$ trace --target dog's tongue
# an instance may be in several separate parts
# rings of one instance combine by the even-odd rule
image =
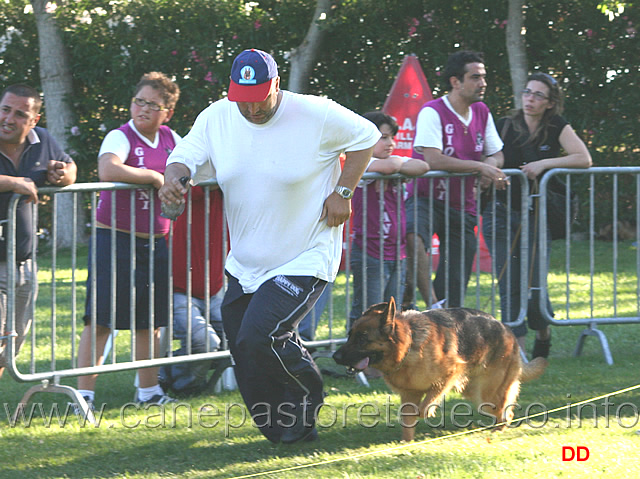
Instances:
[[[368,366],[369,362],[369,358],[367,357],[362,360],[356,365],[355,364],[354,369],[359,370],[363,370]]]

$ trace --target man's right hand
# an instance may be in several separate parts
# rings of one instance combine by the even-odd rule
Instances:
[[[31,178],[23,177],[16,177],[12,179],[14,183],[13,192],[18,194],[28,196],[27,202],[38,203],[38,190],[35,184]]]
[[[180,181],[181,177],[190,176],[190,171],[185,165],[177,163],[172,163],[168,165],[164,174],[164,183],[158,192],[160,200],[165,203],[172,204],[179,204],[184,203],[184,196],[188,191],[188,185],[183,185]]]
[[[492,182],[498,190],[504,190],[509,183],[509,179],[505,173],[499,168],[495,166],[485,163],[480,163],[481,167],[481,173],[480,184],[482,189],[488,188]]]

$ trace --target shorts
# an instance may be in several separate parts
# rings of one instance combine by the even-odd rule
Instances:
[[[406,234],[418,234],[423,241],[426,250],[430,253],[432,237],[434,233],[433,222],[437,220],[437,217],[440,212],[441,201],[432,201],[430,197],[413,195],[408,198],[405,203],[406,215]],[[430,203],[433,203],[433,211],[430,212]],[[417,207],[417,220],[414,216]]]
[[[115,299],[111,287],[111,230],[98,228],[96,235],[96,256],[97,272],[92,272],[92,244],[89,249],[89,267],[87,283],[87,291],[84,320],[85,325],[91,324],[92,310],[92,279],[95,275],[96,287],[96,324],[112,329],[112,304],[116,306],[114,312],[115,330],[145,330],[151,328],[151,317],[153,321],[153,329],[168,325],[169,297],[169,273],[168,250],[165,238],[135,238],[135,266],[134,277],[135,287],[131,287],[130,272],[131,274],[130,233],[116,231],[116,250]],[[150,245],[150,241],[154,241],[154,281],[150,286]],[[135,294],[135,317],[131,318],[131,299]],[[153,311],[150,310],[150,293],[154,293]]]

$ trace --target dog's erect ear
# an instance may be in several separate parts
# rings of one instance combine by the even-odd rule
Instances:
[[[381,326],[382,331],[389,336],[393,336],[395,332],[395,324],[396,306],[394,297],[392,296],[387,304],[385,309],[382,313],[380,318]]]
[[[382,314],[386,311],[388,304],[389,303],[383,302],[382,303],[378,303],[370,306],[361,316],[365,316],[372,313],[378,314]]]

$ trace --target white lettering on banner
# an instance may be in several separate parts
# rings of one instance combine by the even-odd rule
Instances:
[[[401,123],[395,116],[394,118],[399,126],[398,132],[395,136],[396,146],[396,150],[406,150],[401,154],[411,155],[411,151],[413,150],[414,135],[415,127],[413,122],[410,117],[405,117]]]
[[[412,131],[416,129],[415,128],[411,119],[412,118],[406,117],[403,122],[402,127],[399,129]]]
[[[413,136],[410,132],[402,131],[404,130],[399,130],[395,137],[396,141],[403,141],[401,140],[413,141]]]

